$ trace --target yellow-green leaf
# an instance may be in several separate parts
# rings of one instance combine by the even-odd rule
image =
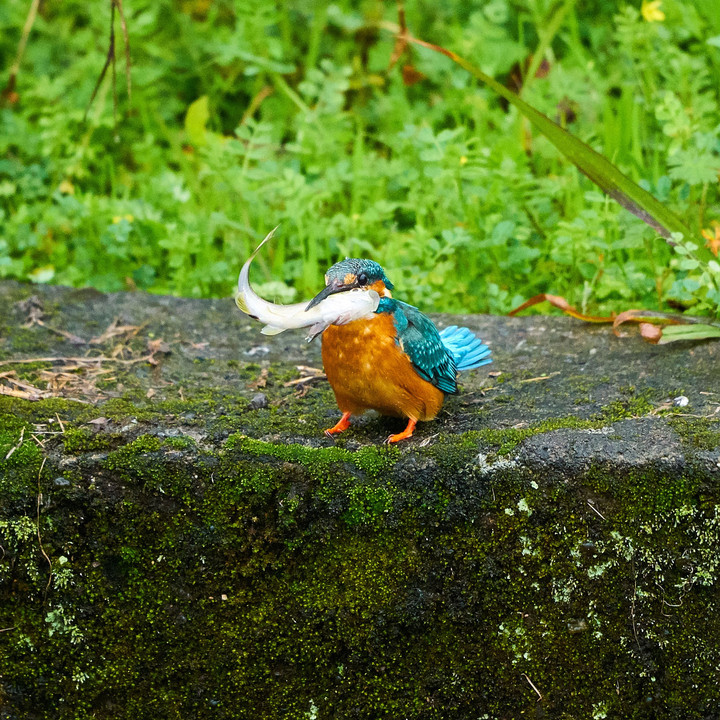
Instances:
[[[190,105],[187,111],[185,119],[185,128],[189,141],[196,146],[204,145],[207,141],[206,134],[206,124],[210,116],[207,96],[201,96]]]
[[[720,338],[720,327],[715,325],[703,324],[698,323],[689,325],[673,325],[662,328],[662,337],[657,344],[663,344],[683,340],[694,341],[715,338]]]

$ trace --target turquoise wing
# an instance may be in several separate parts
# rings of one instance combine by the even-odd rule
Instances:
[[[391,312],[397,332],[397,341],[400,347],[407,355],[419,375],[447,394],[457,393],[456,375],[457,371],[455,360],[444,344],[434,323],[415,307],[393,299],[382,298],[376,312]]]

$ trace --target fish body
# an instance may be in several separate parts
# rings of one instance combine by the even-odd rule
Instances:
[[[249,269],[252,261],[262,245],[272,237],[274,229],[258,247],[243,266],[239,275],[235,303],[241,311],[265,324],[261,331],[264,335],[274,335],[289,329],[310,328],[307,340],[311,340],[331,325],[341,325],[363,318],[372,317],[379,304],[380,296],[374,291],[356,290],[330,296],[308,309],[308,301],[286,305],[268,302],[254,292],[249,281]]]

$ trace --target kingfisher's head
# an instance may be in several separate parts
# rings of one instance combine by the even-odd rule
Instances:
[[[382,297],[391,297],[391,292],[393,285],[386,276],[382,267],[374,261],[365,259],[348,258],[330,267],[325,276],[326,287],[308,304],[306,311],[332,294],[355,289],[374,290]]]

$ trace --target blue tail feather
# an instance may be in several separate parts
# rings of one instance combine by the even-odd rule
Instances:
[[[450,326],[439,332],[443,343],[453,356],[458,371],[462,371],[474,369],[492,362],[490,356],[492,351],[466,327]]]

